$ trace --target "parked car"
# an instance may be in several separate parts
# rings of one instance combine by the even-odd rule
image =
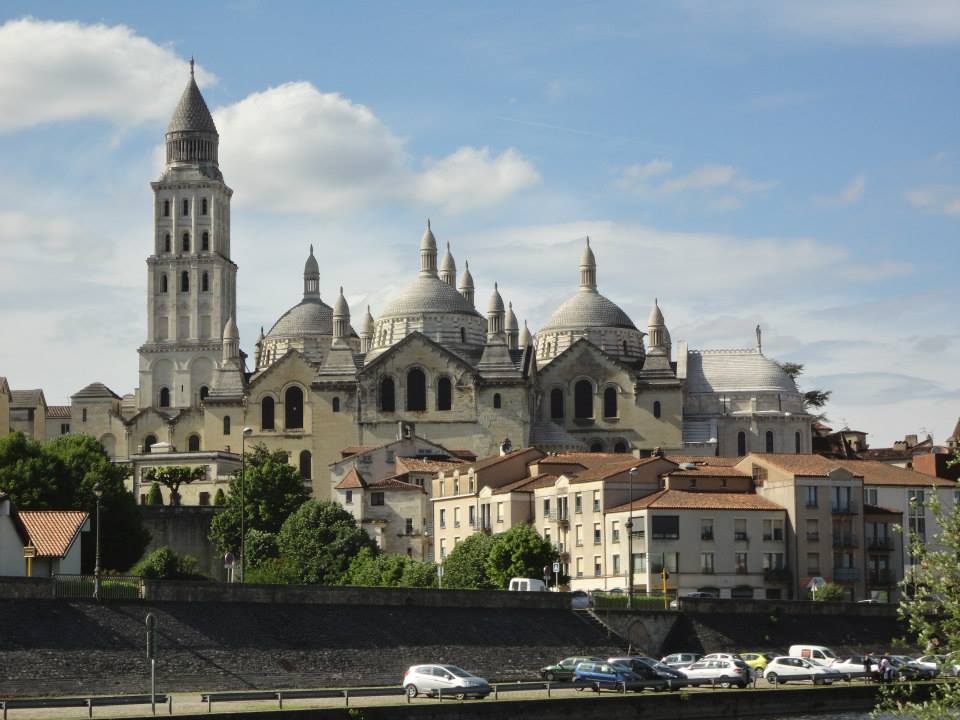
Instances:
[[[742,653],[739,653],[739,657],[756,673],[761,675],[768,662],[773,656],[769,657],[765,654],[757,652],[746,652]]]
[[[468,696],[484,698],[492,691],[488,681],[456,666],[435,664],[437,665],[413,665],[405,672],[402,684],[408,696],[412,698],[420,694],[435,695],[439,692],[445,695],[463,699]]]
[[[700,660],[682,669],[690,684],[710,684],[714,682],[724,687],[731,687],[736,686],[742,688],[746,687],[750,678],[750,671],[743,663],[739,664],[733,660],[713,659],[715,660]]]
[[[592,599],[585,591],[579,590],[571,593],[571,605],[572,609],[587,609],[593,605]]]
[[[946,657],[942,655],[925,655],[915,659],[916,662],[929,669],[933,669],[938,673],[951,674],[950,669],[946,662]]]
[[[699,591],[693,591],[684,594],[680,597],[694,599],[717,599],[718,596],[712,593]],[[670,609],[677,609],[679,605],[678,599],[674,599],[669,604]]]
[[[764,678],[771,683],[785,683],[790,681],[811,680],[815,685],[830,684],[842,678],[841,674],[808,658],[780,656],[768,662],[764,672]]]
[[[668,681],[683,680],[687,677],[679,670],[670,667],[652,658],[644,656],[626,656],[622,657],[611,657],[606,660],[611,663],[625,666],[645,680],[661,680]]]
[[[792,645],[789,649],[788,655],[792,657],[797,657],[817,660],[829,665],[837,659],[836,654],[831,650],[825,646],[797,644],[799,645]]]
[[[569,680],[573,678],[574,672],[577,665],[582,662],[603,662],[603,658],[586,656],[575,656],[566,658],[555,664],[544,667],[540,671],[541,678],[548,681],[565,680]]]
[[[849,680],[862,674],[869,672],[874,679],[879,679],[879,659],[871,656],[855,655],[849,657],[839,658],[830,665],[830,668],[841,674],[844,679]]]
[[[530,578],[521,578],[512,578],[509,583],[508,590],[516,592],[546,591],[547,587],[542,579]]]
[[[889,655],[888,658],[890,662],[894,667],[897,678],[903,680],[916,680],[933,679],[937,675],[936,671],[932,671],[907,656],[897,655]]]
[[[589,661],[579,663],[574,670],[573,681],[586,682],[627,683],[627,688],[639,692],[643,690],[642,686],[631,687],[632,684],[641,683],[644,679],[624,665],[610,663],[605,661]]]
[[[687,667],[699,660],[701,656],[695,653],[675,653],[661,658],[661,662],[675,669],[682,669]]]

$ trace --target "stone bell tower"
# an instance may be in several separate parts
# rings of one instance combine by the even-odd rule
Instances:
[[[160,179],[151,183],[154,193],[154,246],[148,258],[147,341],[140,348],[140,381],[137,398],[139,407],[185,408],[198,406],[211,390],[223,353],[224,332],[236,314],[236,266],[230,258],[230,200],[233,192],[224,182],[218,163],[218,131],[197,85],[191,59],[189,80],[166,131],[166,166]]]

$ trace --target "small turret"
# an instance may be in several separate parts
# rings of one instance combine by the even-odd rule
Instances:
[[[345,340],[349,338],[350,332],[350,314],[349,307],[345,299],[343,292],[343,288],[341,285],[339,295],[335,302],[333,310],[333,340]]]
[[[374,333],[374,319],[371,313],[369,304],[363,321],[359,335],[360,339],[360,350],[363,354],[369,352],[372,346],[372,342]]]
[[[498,335],[504,333],[505,315],[505,308],[503,300],[499,292],[497,283],[495,283],[493,292],[490,299],[487,310],[488,328],[488,335]]]
[[[665,356],[669,358],[671,354],[671,340],[670,335],[665,323],[664,317],[656,299],[655,297],[655,302],[648,319],[648,345],[647,356]]]
[[[437,276],[437,247],[436,240],[432,232],[430,220],[428,219],[426,229],[420,243],[421,276]]]
[[[304,272],[304,297],[319,297],[320,293],[319,286],[319,266],[314,254],[314,249],[312,243],[310,246],[310,253],[305,263]]]
[[[465,260],[465,268],[460,280],[460,285],[458,289],[460,293],[473,309],[475,307],[475,287],[473,278],[469,268],[469,262]]]
[[[452,287],[456,287],[456,265],[450,249],[450,243],[446,242],[446,251],[441,261],[439,276],[441,280]]]
[[[225,363],[239,359],[240,355],[239,348],[239,332],[233,316],[230,316],[223,330],[222,343],[222,359]]]
[[[527,347],[532,344],[532,337],[527,324],[527,321],[525,320],[523,329],[519,337],[518,344],[520,349],[523,349]]]
[[[265,339],[264,328],[261,326],[259,335],[255,347],[254,368],[260,369],[263,352],[263,343]]]
[[[596,262],[594,254],[590,246],[590,240],[587,236],[585,247],[581,257],[580,266],[580,284],[581,290],[589,290],[596,291],[597,287],[596,274]]]
[[[506,331],[508,347],[512,350],[518,348],[519,344],[519,326],[517,317],[514,312],[512,306],[512,301],[508,305],[508,311],[506,317]]]

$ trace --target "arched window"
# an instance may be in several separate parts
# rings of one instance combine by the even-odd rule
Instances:
[[[452,385],[450,379],[446,377],[441,377],[438,383],[437,392],[437,411],[449,411],[452,407]]]
[[[624,340],[622,343],[623,352],[624,356],[628,354],[628,345],[627,341]]]
[[[209,232],[207,231],[202,232],[201,249],[203,251],[209,251]]]
[[[160,388],[159,397],[159,407],[170,407],[170,391],[167,387]]]
[[[466,342],[466,335],[465,328],[461,327],[460,330],[460,342],[463,344],[467,343]]]
[[[180,290],[182,292],[189,292],[189,271],[182,271],[181,275]]]
[[[308,480],[312,478],[312,456],[310,451],[304,450],[299,453],[299,470],[301,478],[305,480]]]
[[[209,277],[207,272],[203,272],[201,278],[201,292],[209,292]]]
[[[501,396],[498,392],[493,395],[493,407],[496,409],[501,409],[502,405],[502,401]]]
[[[773,431],[768,430],[765,435],[765,448],[767,453],[774,453],[774,435]]]
[[[627,444],[621,441],[615,444],[614,449],[614,453],[627,453]]]
[[[168,279],[166,274],[162,274],[160,280],[160,292],[164,294],[168,293]]]
[[[587,419],[593,417],[593,392],[591,383],[586,380],[581,380],[576,383],[574,390],[575,418],[580,419]]]
[[[341,408],[340,398],[335,396],[332,400],[332,412],[339,413]]]
[[[661,409],[661,401],[654,401],[653,406],[653,416],[660,419],[662,410]]]
[[[603,405],[603,414],[605,418],[614,418],[618,416],[617,397],[616,389],[612,387],[609,387],[604,390]]]
[[[169,217],[170,213],[170,201],[168,200],[164,200],[163,203],[163,216],[168,217]]]
[[[298,387],[294,386],[287,389],[284,399],[285,409],[285,429],[303,429],[304,409],[304,400],[303,391]]]
[[[411,411],[426,411],[426,376],[422,370],[415,368],[409,371],[407,375],[406,400],[406,410]]]
[[[208,202],[207,198],[201,198],[201,214],[205,216],[208,214]]]
[[[393,379],[388,377],[382,380],[380,386],[380,410],[383,412],[395,412],[395,388]]]
[[[743,431],[739,431],[737,437],[737,454],[741,457],[747,455],[746,438],[746,433]]]
[[[564,415],[564,391],[560,388],[555,388],[551,391],[550,398],[550,415],[551,419],[563,419]]]
[[[603,451],[603,447],[602,443],[598,442],[593,442],[590,447],[590,452],[594,453],[598,453]]]
[[[195,434],[188,437],[188,452],[200,452],[200,436]]]
[[[208,396],[209,394],[209,388],[205,385],[200,387],[199,394],[199,398],[202,403]]]
[[[230,416],[224,416],[223,421],[223,435],[231,435],[231,420]]]
[[[190,252],[190,237],[189,233],[184,233],[182,237],[182,252]]]
[[[151,434],[145,437],[143,443],[143,453],[150,453],[152,447],[157,441],[157,437]]]
[[[802,451],[802,435],[798,430],[795,434],[795,453],[799,455]]]
[[[261,430],[275,430],[275,405],[273,397],[264,397],[261,402]]]
[[[189,199],[182,199],[182,215],[187,216],[189,215]]]
[[[168,232],[164,238],[164,253],[170,253],[172,249],[171,238],[170,234]]]

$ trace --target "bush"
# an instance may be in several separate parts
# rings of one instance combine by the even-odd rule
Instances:
[[[214,496],[213,501],[213,506],[224,506],[226,503],[226,497],[224,492],[222,488],[218,488]]]
[[[275,534],[256,529],[252,529],[246,532],[244,562],[249,569],[260,565],[266,560],[278,557],[277,539]]]
[[[833,583],[828,583],[814,593],[811,593],[811,599],[819,602],[836,601],[845,601],[849,599],[844,588],[840,585]]]
[[[294,569],[282,558],[266,558],[258,566],[246,568],[244,582],[251,584],[298,584],[298,578]]]
[[[181,557],[177,556],[168,546],[161,546],[151,552],[137,563],[131,570],[131,574],[141,576],[148,579],[206,579],[197,573],[197,559],[188,555]]]
[[[156,482],[152,482],[147,499],[146,504],[152,506],[159,506],[163,505],[163,499],[159,484]]]

